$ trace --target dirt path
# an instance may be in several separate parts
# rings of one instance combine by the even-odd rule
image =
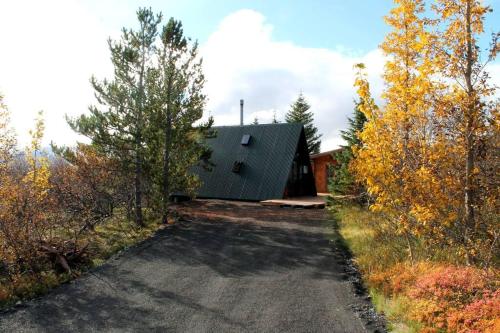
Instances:
[[[0,332],[231,332],[375,332],[377,327],[368,324],[356,309],[368,309],[368,300],[355,295],[354,287],[343,263],[344,258],[325,236],[330,231],[325,222],[326,214],[324,210],[300,210],[261,206],[256,204],[232,203],[217,201],[197,201],[179,208],[180,213],[192,222],[182,222],[169,229],[160,231],[156,236],[116,257],[92,273],[56,290],[39,300],[31,302],[25,307],[0,315]]]

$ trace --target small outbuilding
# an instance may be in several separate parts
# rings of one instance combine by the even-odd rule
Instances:
[[[342,148],[333,150],[311,155],[310,158],[314,175],[315,181],[315,185],[318,193],[327,193],[329,180],[332,176],[332,168],[336,163],[334,158],[334,154],[341,151]]]
[[[303,125],[299,124],[277,123],[279,124],[262,124],[254,125],[213,127],[216,133],[215,137],[207,139],[207,143],[212,150],[211,161],[214,165],[208,170],[198,166],[194,170],[202,180],[202,185],[198,192],[198,197],[224,199],[256,201],[302,196],[316,196],[316,189],[307,147]]]

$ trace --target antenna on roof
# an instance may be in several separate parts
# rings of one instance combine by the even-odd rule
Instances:
[[[244,100],[242,99],[240,99],[240,126],[243,126],[243,114],[244,104]]]

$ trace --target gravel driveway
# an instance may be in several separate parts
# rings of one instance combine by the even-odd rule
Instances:
[[[25,306],[0,315],[0,332],[343,332],[377,332],[377,324],[369,322],[359,310],[370,311],[369,301],[365,297],[356,295],[351,276],[345,266],[345,256],[325,236],[331,230],[325,222],[327,215],[325,210],[303,210],[261,206],[257,204],[216,201],[195,201],[177,208],[186,221],[160,231],[153,237],[111,259],[108,263],[69,284],[59,287],[41,299],[29,302]]]

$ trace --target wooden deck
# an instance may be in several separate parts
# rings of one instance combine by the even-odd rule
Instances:
[[[312,208],[321,209],[325,207],[326,197],[317,195],[317,197],[300,197],[284,199],[274,199],[262,201],[260,202],[262,205],[269,206],[290,207],[293,208]]]

